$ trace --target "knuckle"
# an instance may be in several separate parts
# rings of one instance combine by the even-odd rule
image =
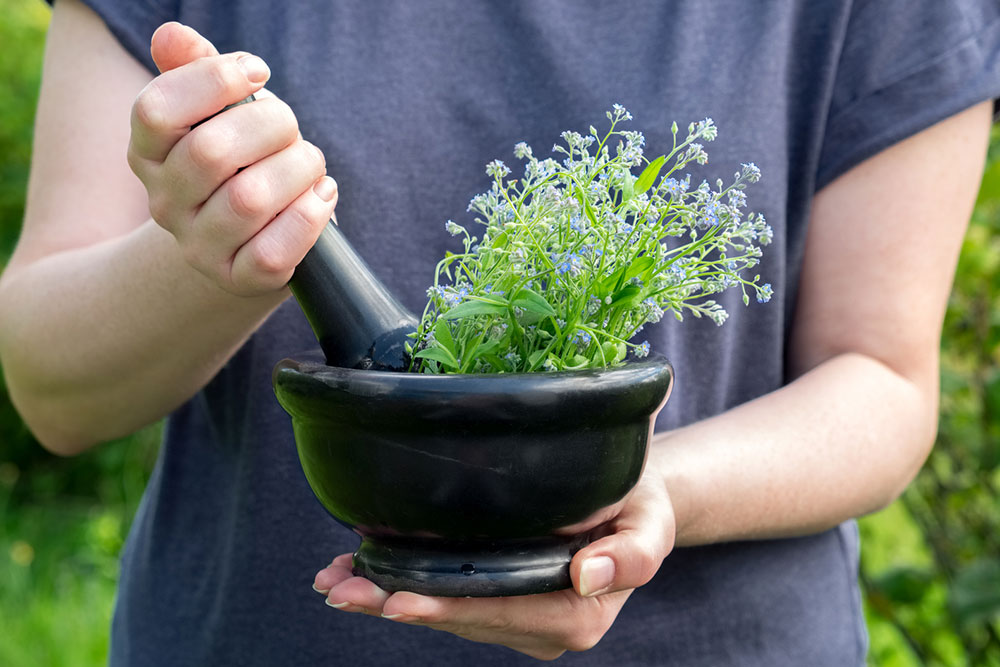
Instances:
[[[311,174],[315,180],[326,172],[326,162],[325,157],[320,149],[312,143],[306,142],[305,151],[310,154],[308,158],[311,169]]]
[[[283,101],[277,98],[270,97],[261,101],[269,103],[267,108],[272,117],[272,121],[276,127],[281,129],[282,134],[290,139],[297,137],[299,130],[297,118],[290,105]]]
[[[310,237],[317,226],[317,222],[298,207],[294,206],[287,209],[282,216],[282,223],[288,225],[292,234],[295,239]],[[320,216],[312,216],[317,218]]]
[[[198,128],[188,136],[188,155],[191,162],[196,168],[202,171],[213,171],[222,165],[231,151],[230,141],[227,133],[216,129],[210,123]]]
[[[279,277],[284,275],[289,269],[281,248],[274,243],[265,240],[261,240],[250,247],[250,260],[256,271],[270,277]],[[269,279],[268,283],[274,282]]]
[[[640,542],[635,545],[635,557],[639,576],[643,583],[648,582],[655,574],[662,563],[663,557],[659,550],[653,545],[646,542]]]
[[[565,639],[565,649],[574,652],[581,652],[586,651],[592,648],[597,644],[601,637],[582,633],[574,633]]]
[[[595,646],[602,639],[610,624],[604,623],[602,618],[600,623],[595,621],[579,624],[563,638],[563,644],[566,649],[575,652],[587,651]]]
[[[528,652],[528,655],[538,660],[545,661],[553,661],[561,657],[565,653],[565,649],[545,648],[532,652]]]
[[[224,99],[231,99],[242,95],[247,88],[247,81],[235,58],[223,58],[215,61],[207,70],[208,82],[213,95]]]
[[[154,133],[165,131],[168,127],[165,98],[158,79],[154,79],[140,92],[133,103],[132,112],[133,125]]]
[[[240,219],[254,219],[267,212],[271,203],[271,199],[268,185],[265,179],[253,177],[250,173],[245,172],[230,180],[227,190],[227,200],[230,210]]]
[[[211,269],[210,264],[206,260],[205,254],[198,246],[190,243],[181,243],[181,252],[184,259],[188,264],[207,276],[213,277],[214,273]]]
[[[165,228],[169,228],[172,208],[168,198],[161,194],[150,192],[148,198],[148,206],[151,217],[161,226]]]
[[[131,171],[142,180],[141,172],[144,171],[143,159],[138,154],[134,142],[130,140],[126,155],[126,161]]]
[[[514,619],[505,614],[496,614],[487,621],[486,627],[490,630],[500,633],[506,633],[516,629]]]

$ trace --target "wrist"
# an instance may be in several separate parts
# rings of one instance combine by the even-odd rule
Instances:
[[[680,437],[683,429],[676,431],[662,432],[655,434],[652,439],[647,467],[657,484],[661,484],[670,501],[673,515],[674,545],[679,546],[693,546],[706,541],[695,537],[695,526],[699,524],[697,505],[694,501],[694,482],[681,457],[681,450],[673,446],[673,441]]]

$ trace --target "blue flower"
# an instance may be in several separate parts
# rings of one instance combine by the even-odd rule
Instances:
[[[632,120],[632,115],[625,107],[620,104],[613,104],[613,109],[615,117],[626,120]],[[607,117],[611,118],[612,116],[611,112],[609,112]]]
[[[581,263],[579,254],[575,253],[570,253],[565,255],[557,261],[556,268],[556,272],[559,274],[564,274],[569,273],[574,276],[578,275],[581,269]]]
[[[497,180],[499,180],[510,173],[510,169],[500,159],[496,159],[486,165],[486,174]]]
[[[742,169],[741,178],[746,180],[751,183],[759,181],[761,174],[760,169],[752,162],[748,163],[744,163],[741,165]]]
[[[669,177],[663,181],[662,185],[668,194],[673,198],[677,198],[683,195],[688,190],[688,183],[685,181],[680,181],[672,177]]]
[[[773,297],[773,290],[770,283],[766,283],[757,289],[756,298],[758,303],[767,303]]]

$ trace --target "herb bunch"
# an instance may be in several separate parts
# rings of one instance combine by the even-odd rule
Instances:
[[[669,153],[649,160],[643,155],[643,133],[617,128],[632,115],[620,104],[606,113],[611,127],[603,136],[592,126],[587,135],[567,130],[552,150],[564,159],[538,159],[524,142],[515,145],[514,155],[525,162],[522,179],[509,178],[511,170],[498,159],[487,165],[486,172],[493,180],[490,190],[473,198],[468,209],[484,229],[481,240],[450,219],[445,230],[462,239],[463,251],[448,254],[439,262],[429,299],[410,347],[412,371],[434,373],[524,372],[608,367],[623,362],[629,353],[640,358],[649,354],[649,343],[632,341],[646,327],[671,312],[679,321],[685,312],[723,324],[728,314],[711,296],[730,288],[740,289],[746,305],[752,292],[762,304],[771,298],[771,285],[744,278],[742,273],[758,264],[762,247],[771,242],[772,230],[760,213],[744,215],[746,184],[760,180],[759,168],[744,163],[731,184],[703,182],[692,190],[689,175],[679,178],[680,170],[691,163],[706,164],[708,157],[701,142],[715,140],[718,130],[710,118],[689,125],[686,138],[679,142],[677,123],[672,124],[673,145]]]

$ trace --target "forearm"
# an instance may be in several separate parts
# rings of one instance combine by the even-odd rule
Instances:
[[[827,529],[847,519],[875,511],[893,500],[918,471],[932,444],[936,428],[937,389],[933,382],[914,383],[871,357],[847,353],[827,360],[785,387],[718,416],[654,438],[650,464],[662,477],[676,509],[678,545],[808,534]]]
[[[11,267],[0,284],[0,356],[11,397],[36,436],[53,451],[70,455],[102,441],[123,435],[165,416],[204,385],[249,335],[286,296],[284,291],[256,298],[236,297],[217,287],[185,262],[173,237],[150,220],[132,233],[92,245],[51,255],[25,265]]]

